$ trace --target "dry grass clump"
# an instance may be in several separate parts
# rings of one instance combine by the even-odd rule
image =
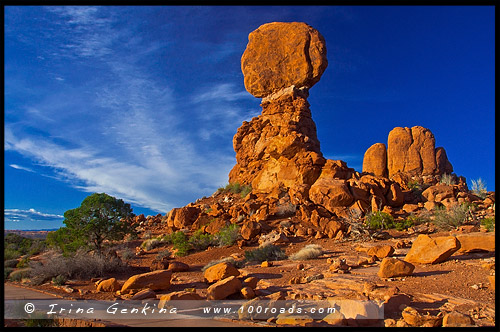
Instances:
[[[321,246],[316,244],[309,244],[304,247],[294,254],[293,254],[288,258],[291,260],[305,260],[314,259],[320,256],[323,252],[323,250]]]

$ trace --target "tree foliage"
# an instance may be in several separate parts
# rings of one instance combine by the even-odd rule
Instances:
[[[67,226],[61,228],[55,232],[47,234],[47,243],[60,247],[65,252],[73,252],[80,248],[85,248],[94,249],[101,253],[103,249],[103,244],[105,240],[121,240],[124,236],[135,232],[128,222],[134,215],[130,206],[121,199],[117,199],[104,193],[94,193],[83,200],[80,207],[66,211],[64,214],[64,224]]]

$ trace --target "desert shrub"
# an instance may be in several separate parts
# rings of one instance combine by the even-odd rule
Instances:
[[[215,239],[217,244],[222,247],[223,246],[230,246],[234,244],[240,237],[240,226],[236,224],[231,224],[225,227],[224,227],[215,234]]]
[[[150,238],[141,243],[140,247],[148,251],[161,246],[165,244],[166,243],[163,243],[161,239],[155,238]]]
[[[485,227],[488,232],[491,231],[493,231],[495,228],[495,218],[493,217],[489,217],[491,218],[485,218],[480,221],[483,226]]]
[[[236,194],[240,194],[242,198],[246,197],[252,190],[252,187],[249,185],[241,185],[241,184],[237,182],[235,183],[229,183],[224,187],[219,188],[217,191],[220,192],[230,192]]]
[[[401,221],[395,221],[393,225],[395,226],[393,227],[400,231],[407,229],[415,225],[413,219],[414,218],[407,218]]]
[[[9,267],[12,268],[16,267],[17,263],[18,265],[19,260],[17,259],[8,259],[10,260],[5,260],[4,263],[4,267],[7,268]]]
[[[474,194],[482,199],[485,199],[487,195],[486,183],[480,178],[477,180],[471,180],[472,182],[472,188],[471,190]]]
[[[12,267],[4,267],[4,281],[8,279],[9,279],[9,275],[14,271],[14,268]]]
[[[61,286],[65,284],[67,280],[67,278],[65,276],[61,275],[57,275],[57,276],[52,278],[52,283],[56,285]]]
[[[216,244],[215,238],[212,234],[204,233],[202,229],[198,229],[200,230],[195,231],[189,239],[188,241],[191,246],[194,250],[199,251],[207,249],[208,247],[213,245]]]
[[[381,211],[377,211],[375,212],[371,212],[367,214],[365,223],[366,223],[369,228],[373,230],[394,228],[393,227],[395,226],[393,217],[389,214]]]
[[[189,244],[187,235],[183,232],[182,231],[178,231],[173,233],[170,236],[170,240],[173,245],[173,248],[177,250],[176,251],[175,255],[178,256],[183,256],[187,255],[191,247],[191,245]]]
[[[133,258],[135,257],[135,253],[132,249],[128,248],[127,248],[122,252],[121,256],[122,260],[127,261],[127,262]]]
[[[323,251],[321,246],[316,244],[310,244],[308,245],[307,245],[296,253],[291,255],[289,258],[291,260],[306,260],[313,259],[319,257],[322,253]]]
[[[23,268],[28,267],[29,261],[30,261],[29,256],[23,256],[19,261],[17,265],[15,266],[18,268]]]
[[[46,313],[38,311],[28,314],[29,318],[22,319],[22,321],[25,327],[59,327],[59,324],[57,320],[49,317]]]
[[[30,263],[31,271],[31,276],[33,284],[41,284],[50,280],[54,277],[61,275],[69,279],[77,278],[78,279],[88,279],[94,277],[100,277],[107,273],[116,272],[121,271],[125,266],[121,260],[116,258],[112,259],[99,254],[87,252],[83,250],[79,250],[70,257],[66,257],[59,253],[54,254],[54,256],[44,264],[37,262]]]
[[[32,272],[30,268],[23,268],[25,269],[20,269],[12,271],[9,276],[9,279],[12,281],[20,281],[23,279],[29,278],[31,276],[31,272]]]
[[[440,183],[442,184],[451,185],[455,185],[456,183],[455,178],[450,174],[445,173],[441,175]]]
[[[146,239],[151,239],[152,235],[152,232],[150,230],[146,230],[142,235],[142,239],[148,240]]]
[[[432,221],[437,227],[443,230],[450,230],[455,228],[465,223],[467,217],[468,207],[465,205],[454,205],[448,210],[444,207],[437,207],[434,212],[434,217]]]
[[[158,253],[155,257],[156,262],[157,261],[160,261],[166,258],[168,259],[171,255],[171,252],[167,249],[166,249],[159,252]]]
[[[424,188],[422,184],[417,181],[409,181],[407,185],[408,187],[415,196],[421,196],[421,195],[424,190]]]
[[[4,251],[4,261],[6,260],[10,260],[19,258],[22,254],[22,253],[17,250],[10,248],[5,248]]]
[[[286,253],[279,247],[272,244],[267,245],[263,246],[256,249],[244,252],[245,258],[248,261],[253,261],[262,262],[268,260],[282,260],[287,258]]]

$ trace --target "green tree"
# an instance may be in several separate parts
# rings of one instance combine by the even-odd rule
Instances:
[[[93,249],[102,254],[104,240],[121,240],[125,235],[135,233],[135,231],[128,222],[134,215],[130,206],[121,199],[117,199],[104,193],[94,193],[83,200],[80,207],[66,211],[64,214],[64,223],[66,226],[51,234],[47,239],[49,243],[57,245],[65,252],[69,251],[73,252],[82,247]]]

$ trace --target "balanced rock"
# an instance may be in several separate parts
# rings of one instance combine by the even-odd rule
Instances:
[[[420,234],[413,243],[404,260],[408,262],[420,264],[433,264],[442,262],[449,258],[450,256],[460,248],[460,243],[455,236],[444,236],[431,238],[431,237],[425,234]]]
[[[328,64],[326,56],[326,46],[323,36],[316,30],[303,22],[274,22],[265,24],[249,34],[249,41],[241,60],[241,66],[244,77],[244,83],[247,91],[256,97],[261,98],[291,86],[309,88],[318,82]]]

